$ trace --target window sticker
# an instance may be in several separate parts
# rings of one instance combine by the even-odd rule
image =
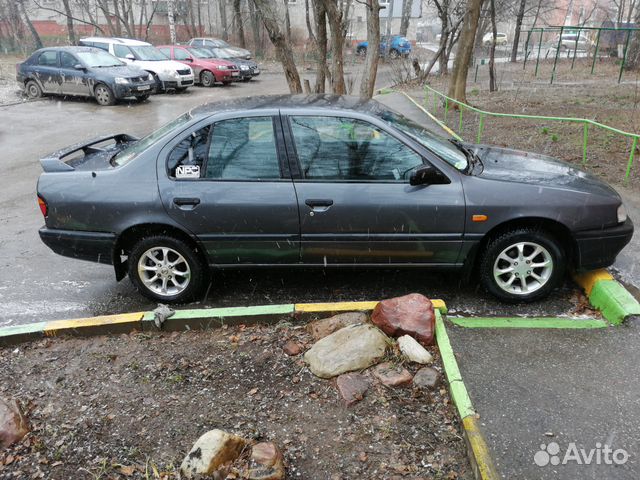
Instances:
[[[178,179],[187,179],[200,178],[200,166],[196,165],[179,165],[176,169],[175,177]]]

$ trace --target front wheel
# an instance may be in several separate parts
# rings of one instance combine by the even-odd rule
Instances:
[[[563,248],[556,238],[546,232],[529,228],[521,228],[506,232],[490,241],[482,255],[480,265],[480,276],[482,285],[492,294],[501,300],[512,303],[519,302],[530,302],[544,298],[562,281],[566,266],[566,262]]]
[[[362,57],[366,56],[367,50],[367,48],[365,47],[358,47],[356,51],[356,53],[357,55]]]
[[[390,58],[395,59],[399,58],[400,56],[400,54],[398,50],[394,49],[393,48],[390,52]]]
[[[104,106],[110,106],[115,104],[115,97],[113,93],[109,87],[103,84],[98,84],[94,90],[94,95],[96,100],[99,105]]]
[[[200,259],[196,251],[186,243],[180,239],[164,235],[158,235],[141,239],[130,252],[128,260],[128,271],[130,279],[139,292],[152,300],[165,303],[178,303],[192,300],[203,290],[207,276],[207,267]]]
[[[215,83],[215,78],[212,72],[208,71],[203,71],[200,76],[200,79],[202,86],[207,87],[212,87]]]

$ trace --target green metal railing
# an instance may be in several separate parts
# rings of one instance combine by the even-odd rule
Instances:
[[[640,135],[624,131],[589,119],[569,117],[561,117],[515,114],[501,113],[485,111],[453,99],[425,84],[424,88],[425,96],[423,104],[427,109],[432,95],[434,111],[438,111],[438,98],[442,99],[444,104],[444,121],[437,120],[445,129],[461,139],[459,135],[454,132],[446,125],[447,117],[452,106],[457,106],[459,111],[458,126],[458,132],[462,134],[463,126],[463,112],[468,111],[473,112],[479,115],[478,127],[476,137],[476,143],[480,143],[485,125],[485,118],[490,117],[498,117],[515,119],[536,120],[582,124],[583,128],[582,143],[582,165],[587,164],[587,152],[589,132],[589,127],[592,126],[633,140],[624,178],[624,183],[628,182],[634,160],[635,152],[639,146]]]

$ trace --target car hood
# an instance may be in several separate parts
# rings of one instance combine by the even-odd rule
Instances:
[[[138,77],[143,76],[145,77],[149,74],[144,70],[134,66],[125,65],[123,66],[108,67],[94,68],[90,68],[91,72],[106,74],[111,75],[114,77],[124,77],[128,78],[133,77]]]
[[[538,185],[542,187],[554,187],[594,194],[619,197],[618,193],[610,186],[596,177],[577,168],[570,164],[551,157],[539,154],[491,146],[482,145],[473,147],[483,164],[483,169],[475,168],[479,172],[473,174],[483,178]]]
[[[236,47],[226,47],[226,49],[234,54],[234,56],[245,58],[250,58],[252,53],[248,50],[242,48]]]

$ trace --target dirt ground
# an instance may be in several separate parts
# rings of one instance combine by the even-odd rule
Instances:
[[[283,322],[270,326],[240,326],[202,332],[168,333],[142,333],[86,339],[54,338],[0,350],[1,396],[17,398],[27,410],[33,431],[19,444],[0,453],[0,479],[29,478],[65,479],[177,478],[177,469],[198,436],[215,427],[258,440],[272,440],[284,450],[288,478],[313,479],[472,479],[461,428],[445,387],[426,392],[410,388],[391,389],[375,383],[360,403],[347,408],[339,397],[334,382],[314,377],[305,367],[301,357],[287,357],[281,347],[290,339],[309,347],[313,341],[304,326]],[[432,348],[437,369],[442,370],[436,347]],[[392,361],[399,361],[395,353],[388,353]],[[414,373],[415,365],[406,365]]]
[[[640,72],[625,72],[622,83],[617,83],[618,67],[613,60],[597,62],[594,76],[590,74],[591,64],[589,59],[577,59],[573,71],[570,61],[559,62],[557,79],[550,85],[552,64],[550,60],[541,62],[538,77],[534,75],[535,63],[529,63],[525,71],[522,64],[497,64],[499,91],[491,93],[488,89],[488,69],[486,65],[479,66],[478,81],[474,81],[475,71],[471,69],[467,89],[468,103],[486,111],[505,113],[586,118],[632,133],[640,133]],[[481,142],[544,153],[577,164],[582,164],[583,125],[552,121],[533,121],[486,117]],[[631,150],[631,140],[604,130],[591,127],[588,132],[587,162],[584,168],[613,184],[622,184]],[[464,111],[462,135],[466,140],[476,141],[480,115]],[[636,151],[636,161],[629,180],[629,187],[640,190],[640,143]],[[431,77],[429,82],[433,88],[446,93],[448,78]],[[449,110],[447,125],[459,132],[459,111]],[[435,111],[432,97],[427,108],[440,119],[444,119],[444,106],[440,103]]]

